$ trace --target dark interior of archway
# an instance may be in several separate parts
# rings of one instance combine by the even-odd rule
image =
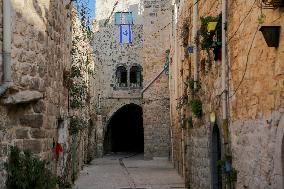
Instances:
[[[142,109],[139,105],[130,104],[123,107],[114,114],[109,123],[107,133],[106,133],[104,145],[105,153],[112,152],[137,152],[139,153],[144,152],[144,137]]]
[[[222,180],[221,171],[218,166],[218,161],[222,160],[221,159],[221,145],[220,132],[218,127],[219,126],[215,124],[213,128],[212,139],[212,169],[213,189],[221,189],[222,187]]]

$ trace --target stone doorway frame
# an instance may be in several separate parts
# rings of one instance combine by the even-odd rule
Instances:
[[[214,183],[213,177],[214,179],[213,173],[214,175],[213,170],[213,141],[214,129],[217,128],[218,130],[219,135],[220,151],[220,160],[222,159],[223,155],[223,150],[224,152],[223,147],[222,130],[220,125],[222,124],[218,124],[218,122],[217,122],[213,124],[211,124],[210,141],[210,163],[211,171],[210,169],[211,173],[211,188],[214,189],[213,187]],[[220,181],[221,189],[223,186],[222,174],[219,176],[221,176]]]
[[[102,124],[103,128],[102,139],[102,157],[105,151],[104,147],[106,134],[107,134],[108,126],[114,115],[120,110],[125,107],[129,105],[134,105],[141,108],[142,110],[143,127],[144,145],[145,147],[145,130],[144,123],[143,108],[142,104],[130,102],[126,103],[122,103],[118,105],[114,108],[108,113],[104,123]],[[145,154],[145,151],[144,152]]]

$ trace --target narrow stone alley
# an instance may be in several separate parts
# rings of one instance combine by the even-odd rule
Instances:
[[[102,158],[93,160],[90,165],[86,166],[80,175],[75,185],[75,189],[142,189],[185,189],[185,185],[183,181],[182,177],[180,177],[166,158],[156,158],[153,160],[144,160],[143,154],[115,153],[117,154],[109,154]]]

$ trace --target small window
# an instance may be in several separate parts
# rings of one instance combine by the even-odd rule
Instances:
[[[118,25],[132,25],[133,23],[133,21],[132,12],[116,12],[115,15],[115,24]]]
[[[123,66],[119,66],[116,71],[116,82],[119,87],[127,87],[127,69]]]
[[[133,66],[132,68],[131,66],[130,73],[130,83],[131,87],[141,87],[142,85],[142,81],[141,68],[138,66]]]

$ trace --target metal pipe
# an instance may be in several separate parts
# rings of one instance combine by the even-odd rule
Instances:
[[[197,40],[198,38],[198,1],[200,0],[193,0],[193,16],[192,20],[193,25],[192,30],[192,42],[194,51],[193,54],[194,72],[194,88],[197,88],[198,74],[198,66],[199,52]]]
[[[162,72],[159,72],[153,80],[148,83],[142,91],[141,93],[143,94],[158,78],[164,73],[165,69],[164,67],[161,71]]]
[[[12,82],[11,71],[11,30],[12,32],[11,25],[11,1],[9,0],[3,0],[3,54],[2,52],[3,60],[3,83],[0,87],[0,95],[1,95],[10,87]]]
[[[222,85],[222,102],[223,118],[224,120],[227,119],[228,110],[227,103],[227,97],[228,93],[227,84],[227,44],[226,37],[227,19],[227,0],[222,0],[222,66],[222,71],[221,75]]]

